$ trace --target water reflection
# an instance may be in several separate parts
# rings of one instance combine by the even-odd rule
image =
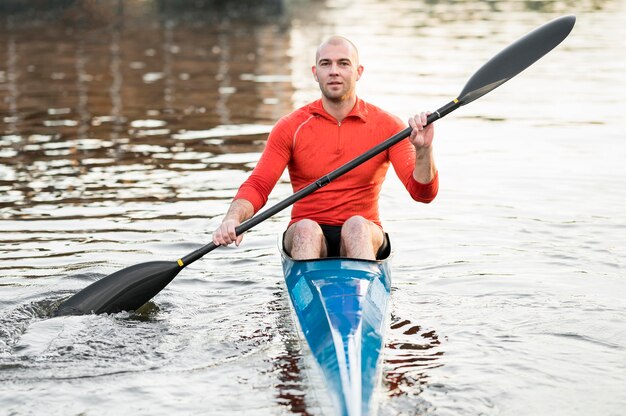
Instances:
[[[385,355],[385,363],[387,367],[384,379],[388,389],[388,396],[417,395],[421,392],[421,386],[428,382],[428,370],[443,365],[439,358],[444,354],[436,348],[441,344],[437,335],[434,330],[423,332],[421,326],[413,324],[409,319],[401,319],[396,316],[392,316],[392,322],[390,326],[389,342],[387,343]],[[424,342],[416,343],[421,338]]]
[[[7,68],[4,78],[7,92],[4,119],[7,124],[0,146],[4,166],[0,186],[7,190],[0,203],[3,217],[19,217],[26,207],[40,206],[46,202],[83,204],[115,198],[118,202],[172,198],[178,197],[176,189],[141,176],[141,172],[170,171],[242,168],[241,162],[217,162],[210,159],[213,155],[259,152],[271,122],[292,108],[289,77],[275,77],[286,72],[287,57],[264,52],[281,48],[289,41],[273,13],[281,8],[256,7],[267,14],[265,21],[251,25],[249,21],[237,22],[232,16],[220,14],[222,8],[233,9],[220,2],[194,4],[193,11],[164,2],[149,6],[141,2],[118,2],[117,8],[91,2],[78,2],[79,8],[57,5],[49,9],[60,14],[58,20],[46,20],[45,10],[40,10],[39,20],[22,20],[22,15],[11,16],[2,31],[6,42]],[[120,175],[121,165],[125,173],[136,172],[140,176],[130,180]],[[151,12],[158,23],[149,25]],[[33,32],[43,36],[32,42]]]
[[[306,379],[302,353],[302,342],[296,334],[292,314],[283,290],[274,293],[275,298],[270,305],[270,309],[277,313],[275,327],[281,346],[277,354],[271,356],[272,370],[277,374],[276,393],[276,400],[278,404],[288,409],[290,413],[306,416],[310,415],[305,398]]]

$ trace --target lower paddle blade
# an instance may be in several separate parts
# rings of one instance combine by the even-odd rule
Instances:
[[[120,270],[93,283],[63,302],[55,312],[53,316],[111,313],[136,310],[146,303],[164,288],[179,272],[183,268],[176,262],[156,261],[139,264]]]
[[[523,71],[558,45],[568,36],[572,29],[576,20],[575,16],[563,16],[547,23],[537,28],[503,50],[482,66],[468,81],[463,90],[459,95],[458,101],[460,105],[465,105],[488,93]]]

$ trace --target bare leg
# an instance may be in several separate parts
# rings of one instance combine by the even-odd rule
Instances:
[[[384,234],[382,230],[379,226],[360,216],[353,216],[346,221],[343,226],[341,232],[341,256],[363,259],[375,260],[377,251],[381,246],[384,240]]]
[[[314,221],[305,219],[297,222],[289,226],[285,234],[284,243],[285,249],[290,253],[292,258],[298,260],[311,259],[323,257],[327,257],[327,251],[326,242],[321,227]]]

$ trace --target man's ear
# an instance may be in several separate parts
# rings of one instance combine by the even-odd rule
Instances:
[[[359,80],[364,70],[364,67],[361,65],[360,64],[357,68],[357,72],[358,76],[357,75],[357,80]]]
[[[311,68],[313,76],[316,82],[319,82],[316,72],[316,66],[312,66],[312,68]]]

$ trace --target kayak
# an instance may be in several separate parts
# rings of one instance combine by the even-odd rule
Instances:
[[[369,414],[373,394],[380,377],[379,364],[383,347],[383,339],[390,293],[390,257],[377,261],[346,258],[327,258],[311,260],[294,260],[281,249],[283,269],[286,284],[297,322],[321,373],[337,414],[344,416],[364,416]]]

